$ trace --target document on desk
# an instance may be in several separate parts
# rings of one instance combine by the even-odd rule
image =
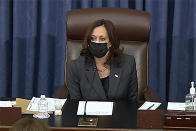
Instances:
[[[156,110],[161,104],[162,103],[156,102],[151,102],[147,101],[137,110]]]
[[[113,102],[107,102],[91,101],[79,101],[78,109],[77,114],[78,115],[84,115],[84,111],[86,110],[86,115],[112,115],[113,109]],[[86,102],[86,106],[85,108],[85,104]]]
[[[48,103],[48,111],[55,111],[55,103],[59,102],[58,103],[59,105],[59,103],[63,106],[66,101],[66,99],[62,99],[50,98],[46,98],[46,99]],[[33,111],[38,111],[38,103],[40,99],[40,98],[33,97],[30,102],[26,110]]]
[[[183,110],[184,112],[185,108],[185,103],[179,102],[168,102],[167,110]]]
[[[0,101],[0,107],[12,107],[12,105],[11,101]]]

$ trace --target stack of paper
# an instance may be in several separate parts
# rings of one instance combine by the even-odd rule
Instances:
[[[177,102],[168,102],[167,110],[185,110],[185,103]]]
[[[16,98],[16,105],[15,103],[14,107],[21,107],[22,111],[22,114],[35,114],[39,112],[35,112],[26,110],[30,102],[30,100],[20,98]]]
[[[46,98],[46,99],[48,103],[48,111],[55,111],[55,103],[58,103],[59,105],[59,103],[63,106],[66,101],[66,99],[62,99],[50,98]],[[40,98],[33,97],[29,104],[27,108],[27,110],[32,111],[38,111],[38,103],[40,99]]]
[[[0,101],[0,107],[12,107],[12,105],[11,101]]]
[[[162,103],[156,102],[150,102],[146,101],[139,109],[140,110],[156,110],[161,104]]]

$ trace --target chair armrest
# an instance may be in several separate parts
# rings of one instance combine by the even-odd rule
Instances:
[[[52,97],[57,98],[62,98],[60,99],[65,98],[69,98],[69,91],[66,85],[64,83],[64,85],[58,88],[57,89],[53,95]]]
[[[145,101],[149,101],[160,102],[160,98],[156,92],[155,91],[155,90],[149,87],[145,89],[147,90],[144,91],[144,97]]]

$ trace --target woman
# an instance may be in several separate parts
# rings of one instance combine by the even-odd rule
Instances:
[[[96,100],[105,101],[110,100],[108,101],[115,100],[124,100],[137,101],[138,87],[136,67],[135,61],[133,56],[126,55],[122,53],[124,51],[119,48],[120,44],[117,33],[115,30],[114,26],[111,21],[102,19],[96,21],[92,24],[87,32],[82,48],[80,55],[78,59],[72,61],[69,66],[68,83],[69,90],[71,99],[82,100]]]

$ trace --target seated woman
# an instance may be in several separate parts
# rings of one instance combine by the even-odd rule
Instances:
[[[113,24],[110,20],[98,20],[93,23],[88,30],[83,43],[79,58],[71,62],[69,66],[68,81],[68,85],[71,99],[82,100],[94,100],[103,101],[124,100],[137,101],[138,91],[138,85],[137,76],[136,65],[134,57],[129,55],[123,54],[123,50],[119,48],[120,44],[117,33]]]

